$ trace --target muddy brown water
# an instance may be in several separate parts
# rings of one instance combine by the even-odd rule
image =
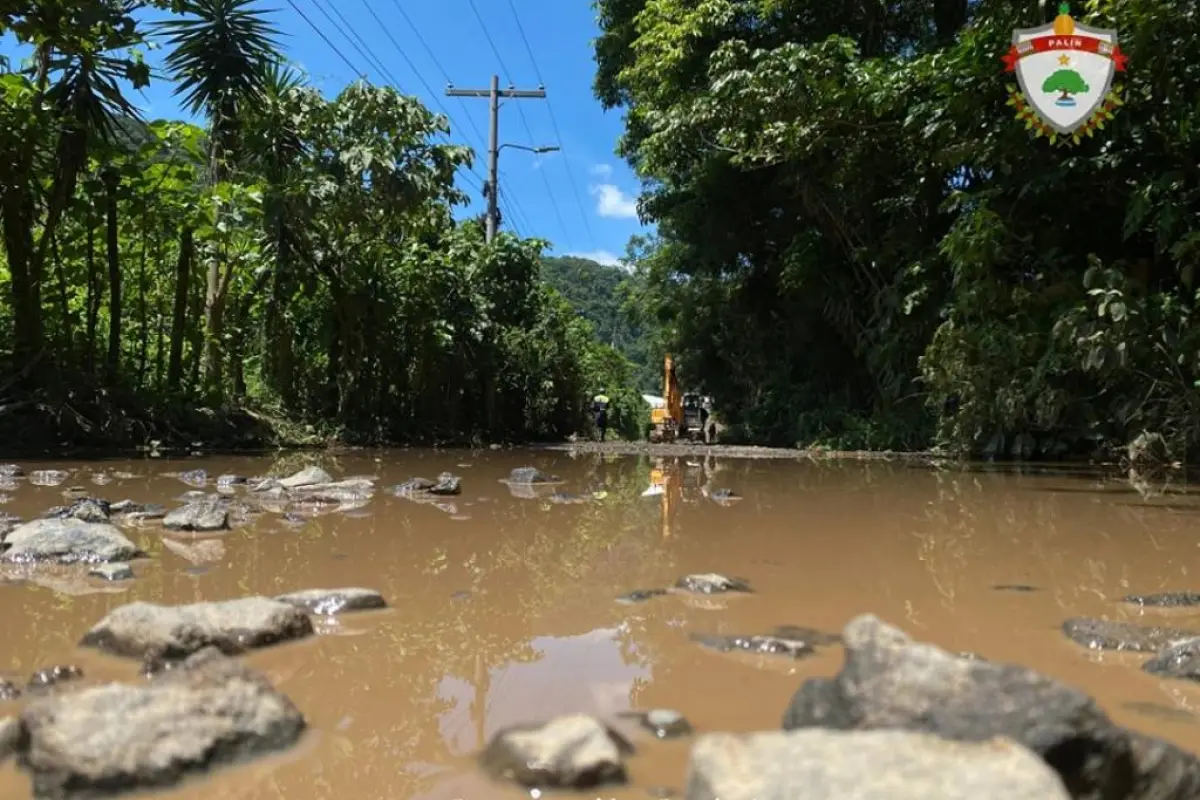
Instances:
[[[871,612],[940,647],[1028,665],[1092,693],[1116,721],[1200,751],[1200,686],[1150,677],[1138,668],[1146,656],[1090,653],[1061,636],[1060,622],[1076,614],[1200,626],[1200,610],[1164,612],[1122,606],[1125,593],[1200,588],[1200,496],[1184,489],[1146,499],[1126,484],[1068,472],[936,471],[897,464],[671,459],[661,462],[666,491],[646,497],[654,459],[556,453],[392,451],[344,456],[31,463],[24,468],[67,467],[73,475],[59,487],[36,487],[23,480],[0,509],[29,519],[62,502],[63,488],[77,484],[106,499],[169,503],[191,488],[163,472],[203,468],[211,475],[285,473],[317,460],[336,477],[377,474],[380,487],[448,470],[463,477],[463,493],[445,510],[379,493],[361,512],[328,514],[294,525],[271,513],[219,537],[170,539],[156,521],[125,531],[155,558],[135,564],[136,580],[112,585],[52,574],[37,583],[0,583],[0,675],[23,678],[41,667],[64,663],[82,666],[86,682],[137,681],[137,665],[75,647],[81,635],[110,609],[130,601],[184,603],[320,587],[363,586],[381,590],[392,605],[388,610],[346,615],[312,639],[256,652],[247,657],[305,712],[312,730],[287,754],[225,770],[166,792],[161,797],[275,800],[526,797],[477,775],[471,759],[485,740],[504,726],[577,710],[602,714],[659,707],[681,709],[699,731],[777,728],[790,695],[806,677],[833,674],[843,658],[836,645],[807,660],[726,655],[699,648],[687,635],[694,633],[764,633],[784,623],[837,631],[856,614]],[[631,765],[631,787],[586,795],[644,800],[650,786],[683,787],[688,742],[650,742],[643,735]],[[682,573],[711,571],[746,578],[757,592],[720,598],[658,597],[632,606],[614,602],[625,591],[670,585]],[[524,464],[561,475],[564,491],[606,490],[603,499],[573,506],[513,495],[500,479]],[[0,798],[29,798],[29,780],[11,763],[0,767]],[[701,496],[704,484],[744,495],[735,505],[721,506]],[[93,471],[134,475],[94,487]],[[1003,584],[1036,586],[1037,591],[996,591]],[[0,716],[20,708],[0,701]]]

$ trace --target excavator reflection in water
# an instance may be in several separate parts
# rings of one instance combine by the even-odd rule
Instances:
[[[661,508],[661,531],[663,539],[671,538],[674,531],[675,516],[681,503],[694,504],[707,495],[711,478],[717,469],[714,460],[711,456],[701,461],[679,458],[656,458],[649,474],[649,487],[642,493],[643,497],[660,496]]]

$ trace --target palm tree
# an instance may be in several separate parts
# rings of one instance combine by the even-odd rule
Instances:
[[[176,94],[183,95],[184,106],[193,113],[205,112],[209,125],[209,182],[214,185],[227,179],[233,159],[238,155],[241,109],[258,101],[262,97],[267,66],[282,60],[273,38],[279,34],[265,19],[263,12],[250,8],[252,0],[182,0],[180,11],[189,18],[161,22],[159,28],[169,35],[168,43],[174,48],[166,60],[167,68],[178,83]],[[221,340],[223,333],[224,304],[231,276],[230,268],[223,271],[220,258],[209,258],[204,310],[207,333],[204,354],[205,380],[211,392],[220,393],[222,388],[222,363]]]

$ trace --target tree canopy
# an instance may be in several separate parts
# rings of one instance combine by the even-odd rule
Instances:
[[[154,3],[173,14],[164,25],[167,70],[184,105],[205,117],[204,127],[173,120],[143,120],[121,87],[143,87],[152,77],[140,54],[149,34],[135,5],[118,0],[52,0],[0,11],[0,34],[10,34],[34,51],[27,63],[0,64],[0,171],[3,254],[0,258],[0,363],[0,428],[60,440],[136,442],[151,438],[192,441],[198,419],[224,419],[234,409],[249,409],[255,419],[284,420],[295,430],[357,441],[497,440],[563,436],[586,427],[588,399],[600,383],[616,388],[631,381],[629,365],[538,276],[545,241],[502,233],[489,245],[477,220],[456,220],[454,212],[465,200],[453,177],[474,158],[469,149],[447,143],[448,120],[393,89],[359,81],[325,97],[286,64],[268,14],[246,0],[203,0]]]
[[[607,106],[624,109],[626,124],[619,150],[643,180],[642,207],[660,237],[638,259],[644,315],[662,320],[661,333],[689,376],[705,384],[729,421],[754,438],[788,444],[821,440],[845,446],[921,446],[936,442],[975,452],[1021,456],[1084,453],[1127,441],[1142,430],[1160,431],[1179,449],[1200,440],[1200,328],[1196,320],[1195,264],[1200,237],[1197,96],[1200,42],[1190,35],[1190,10],[1165,0],[1098,0],[1080,8],[1079,22],[1117,31],[1129,70],[1118,75],[1118,114],[1075,146],[1034,138],[1007,104],[1014,79],[1002,67],[1014,30],[1048,23],[1056,9],[1030,0],[937,0],[865,5],[789,0],[599,0],[596,94]]]

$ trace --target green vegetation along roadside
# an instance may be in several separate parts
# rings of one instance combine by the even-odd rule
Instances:
[[[613,429],[638,431],[632,366],[538,276],[544,241],[503,234],[487,245],[479,220],[455,221],[452,210],[466,199],[454,186],[455,171],[470,164],[470,151],[436,138],[449,132],[446,120],[392,89],[354,82],[335,97],[325,98],[282,60],[269,17],[244,0],[151,4],[176,11],[156,31],[166,39],[167,71],[186,107],[207,121],[202,127],[171,120],[142,121],[121,88],[154,80],[138,52],[150,30],[129,4],[112,0],[57,0],[0,12],[0,31],[33,48],[29,63],[0,63],[0,172],[3,248],[0,265],[0,437],[9,450],[203,442],[206,448],[284,444],[559,440],[588,426],[590,395],[603,386],[614,399]]]
[[[1166,0],[1103,0],[1072,8],[1079,23],[1117,31],[1130,67],[1120,78],[1124,103],[1109,125],[1077,146],[1059,147],[1034,138],[1013,116],[1001,56],[1011,45],[1013,30],[1050,22],[1056,3],[949,0],[874,6],[794,0],[599,0],[597,96],[626,115],[621,151],[645,181],[641,207],[659,236],[636,247],[641,309],[679,360],[681,382],[704,387],[727,422],[749,441],[786,445],[823,441],[836,449],[944,447],[999,458],[1076,456],[1110,452],[1146,431],[1161,433],[1175,458],[1193,460],[1200,437],[1200,317],[1197,313],[1200,106],[1180,100],[1200,94],[1200,42],[1181,21],[1182,7]]]

